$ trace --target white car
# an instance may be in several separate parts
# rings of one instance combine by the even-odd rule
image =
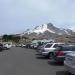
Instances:
[[[4,44],[4,48],[9,49],[13,46],[12,45],[7,43],[8,44]]]
[[[73,74],[75,74],[75,52],[73,52],[68,54],[67,54],[65,58],[64,65],[67,70],[68,71]]]
[[[23,47],[23,48],[27,46],[24,44],[22,44],[21,47]]]
[[[49,58],[51,54],[56,48],[56,47],[60,45],[64,45],[64,43],[48,43],[43,47],[44,48],[40,50],[40,53],[44,56],[48,57]]]

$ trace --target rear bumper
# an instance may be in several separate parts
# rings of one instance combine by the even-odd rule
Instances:
[[[44,56],[48,56],[49,53],[47,52],[42,52],[43,57]]]
[[[73,66],[69,65],[66,61],[64,61],[64,65],[68,72],[73,73],[71,74],[75,74],[75,66]]]

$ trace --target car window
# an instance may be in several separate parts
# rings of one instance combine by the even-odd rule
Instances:
[[[66,47],[63,47],[62,50],[67,51],[71,51],[72,49],[72,47],[68,47],[70,46]]]
[[[54,48],[63,46],[65,44],[56,44],[55,43]]]
[[[59,44],[56,44],[52,47],[56,48],[58,45]]]
[[[48,44],[44,47],[46,48],[50,48],[52,45],[53,44]]]

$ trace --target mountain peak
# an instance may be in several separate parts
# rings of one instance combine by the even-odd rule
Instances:
[[[53,24],[52,23],[48,23],[47,26],[53,26]]]
[[[54,26],[50,23],[46,24],[43,24],[34,28],[33,32],[38,33],[36,34],[43,33],[46,31],[48,31],[52,33],[56,33],[48,28],[51,27],[52,27]]]
[[[37,26],[32,30],[28,29],[24,32],[29,34],[33,33],[40,34],[40,33],[44,34],[46,31],[53,34],[62,35],[70,35],[75,34],[72,30],[68,29],[60,28],[56,27],[51,23],[47,23],[49,24],[43,24],[39,26]]]

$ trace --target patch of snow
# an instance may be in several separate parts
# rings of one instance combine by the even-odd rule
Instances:
[[[68,31],[66,30],[68,29],[62,28],[59,29],[62,30],[68,35],[70,35]]]
[[[57,33],[51,30],[47,29],[48,31],[52,33]]]
[[[65,29],[64,30],[68,36],[69,35],[70,35],[68,31]]]

